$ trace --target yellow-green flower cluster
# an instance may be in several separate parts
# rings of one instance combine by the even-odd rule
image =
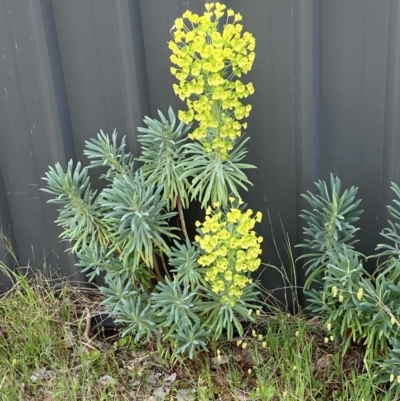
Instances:
[[[226,6],[218,2],[205,4],[206,10],[203,15],[198,15],[188,11],[175,21],[174,40],[169,42],[169,47],[172,51],[171,60],[177,67],[172,67],[171,72],[179,80],[179,84],[174,84],[174,91],[182,100],[186,100],[188,111],[179,111],[179,118],[187,124],[194,120],[198,122],[198,127],[188,136],[200,141],[207,152],[218,152],[226,159],[229,151],[233,149],[234,142],[241,134],[241,130],[246,128],[247,124],[238,122],[249,116],[251,105],[244,105],[240,99],[245,98],[255,91],[252,83],[244,84],[238,79],[242,73],[246,73],[251,69],[255,56],[255,40],[251,33],[242,31],[243,27],[240,23],[242,16],[230,9],[226,10]],[[224,23],[221,33],[218,28],[220,21],[224,16]]]
[[[252,217],[253,211],[249,209],[245,211],[240,210],[238,201],[230,197],[231,207],[227,214],[221,210],[218,203],[207,209],[204,223],[196,222],[199,233],[195,238],[202,252],[198,262],[202,266],[208,268],[204,279],[210,283],[212,291],[222,295],[222,302],[228,302],[233,306],[242,295],[244,289],[252,280],[248,277],[248,273],[257,270],[261,262],[260,258],[262,237],[257,235],[253,229],[256,222],[261,222],[262,214],[258,212]]]

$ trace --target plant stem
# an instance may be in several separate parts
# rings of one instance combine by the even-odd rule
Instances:
[[[158,280],[164,282],[164,280],[159,269],[158,262],[156,258],[156,255],[154,250],[153,252],[153,257],[154,269],[155,269]]]
[[[164,252],[160,251],[160,256],[164,270],[169,279],[172,280],[166,265],[165,262],[163,255],[163,253]]]
[[[180,219],[182,228],[182,232],[186,240],[188,237],[183,211],[181,200],[180,196],[178,194],[176,201]]]

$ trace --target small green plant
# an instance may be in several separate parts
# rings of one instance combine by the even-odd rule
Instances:
[[[398,233],[400,216],[399,210],[400,188],[395,184],[391,184],[395,195],[394,204],[387,207],[395,222],[389,221],[389,228],[384,229],[381,234],[388,242],[377,247],[380,253],[371,257],[379,258],[380,264],[372,277],[363,266],[364,256],[354,249],[356,229],[354,224],[362,213],[358,208],[360,201],[356,199],[357,188],[353,187],[342,193],[340,179],[331,175],[330,189],[323,180],[316,183],[318,191],[316,195],[308,192],[304,197],[313,210],[305,210],[301,216],[308,222],[304,230],[306,241],[299,246],[307,250],[299,259],[304,259],[308,277],[305,288],[312,310],[322,316],[331,339],[345,339],[344,353],[352,341],[365,346],[364,364],[368,369],[377,364],[380,368],[379,373],[374,375],[374,382],[378,385],[389,381],[400,395],[400,379],[398,346],[400,337],[400,291],[399,282],[400,272],[398,263],[400,238]]]
[[[316,184],[319,194],[315,195],[310,192],[303,196],[311,206],[311,211],[305,210],[301,216],[308,223],[303,232],[306,236],[306,243],[298,245],[310,251],[298,259],[306,258],[305,266],[307,267],[305,288],[313,312],[318,314],[324,318],[328,329],[334,337],[341,337],[346,339],[347,348],[351,341],[364,337],[365,333],[362,327],[362,317],[355,312],[356,306],[360,303],[359,294],[361,279],[366,273],[362,266],[362,256],[354,249],[356,228],[353,223],[357,221],[363,211],[357,210],[360,200],[356,200],[357,189],[353,187],[341,193],[341,182],[337,177],[331,176],[330,190],[325,182],[320,181]],[[316,284],[318,288],[312,288],[312,284]]]
[[[254,57],[255,40],[249,32],[242,33],[241,16],[219,3],[208,3],[202,16],[187,11],[175,23],[174,38],[169,45],[173,53],[170,60],[179,67],[171,70],[179,81],[173,89],[187,104],[189,111],[179,111],[179,123],[171,107],[166,117],[159,111],[159,119],[144,118],[145,127],[138,129],[142,153],[138,160],[143,164],[138,168],[126,147],[125,138],[118,144],[116,131],[111,137],[101,131],[95,139],[86,142],[85,154],[91,162],[87,168],[69,161],[66,172],[59,164],[51,168],[44,178],[48,186],[43,189],[54,197],[49,201],[60,206],[58,224],[64,229],[60,237],[72,243],[70,250],[78,255],[79,265],[92,281],[100,272],[105,272],[104,305],[117,321],[125,325],[124,335],[131,334],[136,342],[157,339],[176,353],[193,357],[197,352],[207,350],[208,341],[224,335],[231,339],[235,332],[243,336],[243,322],[255,320],[249,311],[258,304],[257,283],[249,276],[260,266],[261,240],[254,231],[254,225],[262,219],[261,212],[255,214],[241,201],[238,189],[251,184],[242,170],[253,166],[241,163],[246,153],[240,131],[247,126],[241,120],[248,116],[252,106],[242,104],[240,100],[254,92],[252,83],[244,84],[238,78],[250,70]],[[196,223],[198,234],[193,242],[189,239],[183,212],[195,198],[206,211],[205,221]],[[88,168],[106,167],[107,171],[101,177],[106,180],[106,187],[98,193],[90,188]],[[178,216],[181,230],[175,227]]]

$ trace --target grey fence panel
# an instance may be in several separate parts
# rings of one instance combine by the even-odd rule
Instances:
[[[15,261],[13,257],[10,253],[7,243],[12,243],[13,250],[15,247],[15,239],[11,227],[11,218],[8,205],[8,201],[5,187],[1,168],[0,166],[0,231],[0,240],[2,244],[0,247],[0,262],[4,262],[2,268],[5,266],[12,269],[15,265]],[[7,273],[0,268],[0,293],[4,292],[9,289],[12,285]]]
[[[296,215],[298,216],[307,205],[301,194],[313,188],[313,184],[320,176],[320,141],[322,129],[322,37],[321,33],[322,17],[322,3],[318,0],[308,1],[298,1],[294,3],[294,76],[295,120],[296,172]],[[294,242],[302,240],[302,223],[297,217],[296,226],[293,230]],[[299,269],[297,273],[298,285],[304,284],[304,272]]]
[[[373,250],[379,240],[378,232],[382,226],[382,212],[385,206],[381,204],[381,193],[387,189],[382,187],[382,179],[386,78],[387,66],[389,1],[378,2],[359,0],[350,2],[345,1],[323,2],[323,45],[322,65],[323,75],[323,128],[321,132],[322,152],[321,156],[323,177],[332,172],[342,177],[345,185],[356,185],[360,187],[359,196],[363,199],[362,206],[365,212],[360,223],[361,231],[359,248],[362,252],[369,253]]]
[[[382,193],[381,197],[383,206],[388,204],[391,200],[392,194],[389,189],[391,181],[400,182],[400,161],[398,156],[400,148],[400,45],[400,2],[396,1],[391,1],[389,5],[387,51],[386,79],[385,86],[385,109],[383,139],[382,166]],[[384,220],[388,215],[383,212]]]
[[[140,38],[140,9],[139,5],[128,1],[113,2],[107,1],[54,1],[54,12],[70,108],[77,155],[81,161],[85,141],[95,136],[101,129],[111,134],[115,128],[121,136],[129,134],[129,141],[134,151],[137,147],[133,136],[135,127],[141,124],[142,116],[149,113],[149,106],[143,44]]]
[[[46,196],[38,190],[42,184],[41,179],[48,166],[73,155],[73,144],[68,137],[68,108],[63,96],[64,92],[62,71],[60,68],[58,48],[51,18],[51,1],[33,1],[27,2],[2,1],[0,5],[1,81],[2,95],[0,99],[0,159],[14,236],[21,265],[51,266],[55,268],[60,265],[70,273],[75,271],[68,256],[64,254],[65,245],[59,243],[58,238],[59,231],[52,223],[57,215],[54,209],[45,204]],[[1,210],[7,205],[0,205]]]
[[[263,212],[265,220],[259,230],[264,237],[263,258],[265,263],[291,268],[284,244],[286,231],[292,245],[302,240],[302,221],[297,217],[305,203],[299,194],[313,187],[314,180],[328,178],[331,172],[340,175],[345,186],[358,185],[365,212],[362,218],[359,249],[370,254],[380,240],[378,232],[387,224],[386,204],[391,201],[390,181],[400,181],[400,168],[397,155],[400,149],[400,63],[400,9],[398,1],[354,0],[254,0],[250,2],[227,0],[225,4],[242,13],[244,28],[256,36],[256,59],[252,71],[243,79],[254,82],[256,93],[247,100],[254,106],[248,121],[248,161],[258,168],[247,172],[254,185],[244,196],[250,207]],[[206,1],[158,0],[38,0],[22,1],[0,0],[0,163],[3,179],[0,200],[0,218],[9,223],[21,264],[34,263],[40,266],[48,253],[47,262],[67,275],[78,273],[73,259],[62,251],[69,245],[58,241],[59,230],[55,225],[56,207],[46,204],[47,196],[38,190],[43,184],[40,179],[49,166],[58,161],[65,166],[70,158],[88,163],[83,156],[84,142],[101,130],[111,133],[116,128],[121,135],[127,135],[130,148],[136,156],[140,153],[136,130],[145,115],[156,116],[158,110],[165,112],[170,104],[176,109],[185,107],[173,93],[168,44],[175,19],[188,8],[200,13]],[[284,284],[278,272],[268,267],[260,278],[268,289],[277,289]],[[202,214],[194,205],[187,213],[191,223]],[[300,285],[304,279],[304,273],[300,268],[296,274]],[[102,186],[93,173],[95,188]],[[268,221],[268,210],[271,216],[272,230]],[[278,258],[275,242],[280,253]]]
[[[151,112],[153,116],[156,116],[158,109],[165,113],[169,105],[173,106],[176,110],[178,105],[184,106],[174,94],[172,87],[174,79],[169,69],[171,65],[169,61],[170,50],[168,48],[168,41],[172,39],[172,31],[175,19],[174,15],[180,16],[186,9],[186,2],[182,1],[174,0],[166,2],[161,2],[157,0],[144,0],[140,1],[143,24],[143,35],[145,47],[146,64],[148,73],[149,85],[149,90],[151,105]],[[194,8],[200,9],[198,2],[193,4]]]

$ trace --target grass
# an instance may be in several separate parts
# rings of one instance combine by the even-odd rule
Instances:
[[[341,344],[326,340],[327,333],[318,319],[308,319],[301,314],[292,316],[278,310],[272,315],[261,316],[257,325],[249,328],[244,337],[211,345],[209,353],[205,353],[193,360],[180,361],[165,353],[161,356],[155,347],[139,348],[128,338],[120,339],[118,332],[105,333],[92,327],[90,318],[98,311],[101,299],[97,290],[73,287],[66,283],[56,286],[40,273],[29,278],[22,272],[13,275],[14,287],[0,298],[0,399],[5,401],[98,400],[241,400],[291,401],[296,400],[373,400],[392,401],[390,394],[374,387],[370,374],[362,369],[363,350],[353,346],[343,357]]]
[[[371,400],[393,401],[393,395],[374,386],[371,374],[363,369],[363,348],[351,347],[344,356],[342,345],[327,339],[328,334],[318,318],[307,318],[300,313],[293,317],[277,307],[273,313],[260,316],[258,324],[248,328],[245,337],[210,345],[209,353],[204,353],[195,359],[182,361],[154,344],[143,348],[134,344],[130,337],[121,338],[117,331],[107,333],[93,326],[93,319],[101,308],[102,297],[96,288],[90,289],[48,279],[41,273],[28,269],[12,272],[0,262],[0,267],[14,283],[13,289],[0,297],[0,397],[1,401],[104,400],[177,400],[181,401],[194,400],[238,400],[287,401],[298,400],[367,401]],[[3,247],[13,256],[11,245],[5,237],[0,239]]]
[[[97,383],[102,371],[110,371],[117,374],[115,354],[106,349],[102,350],[101,356],[94,352],[98,349],[83,339],[84,327],[84,317],[76,318],[77,307],[73,305],[72,296],[74,292],[67,284],[59,292],[49,287],[49,283],[42,275],[29,280],[22,273],[13,288],[0,301],[0,392],[2,400],[84,400],[96,393],[96,399],[110,399],[102,388],[92,385]],[[83,293],[79,297],[84,298]]]

